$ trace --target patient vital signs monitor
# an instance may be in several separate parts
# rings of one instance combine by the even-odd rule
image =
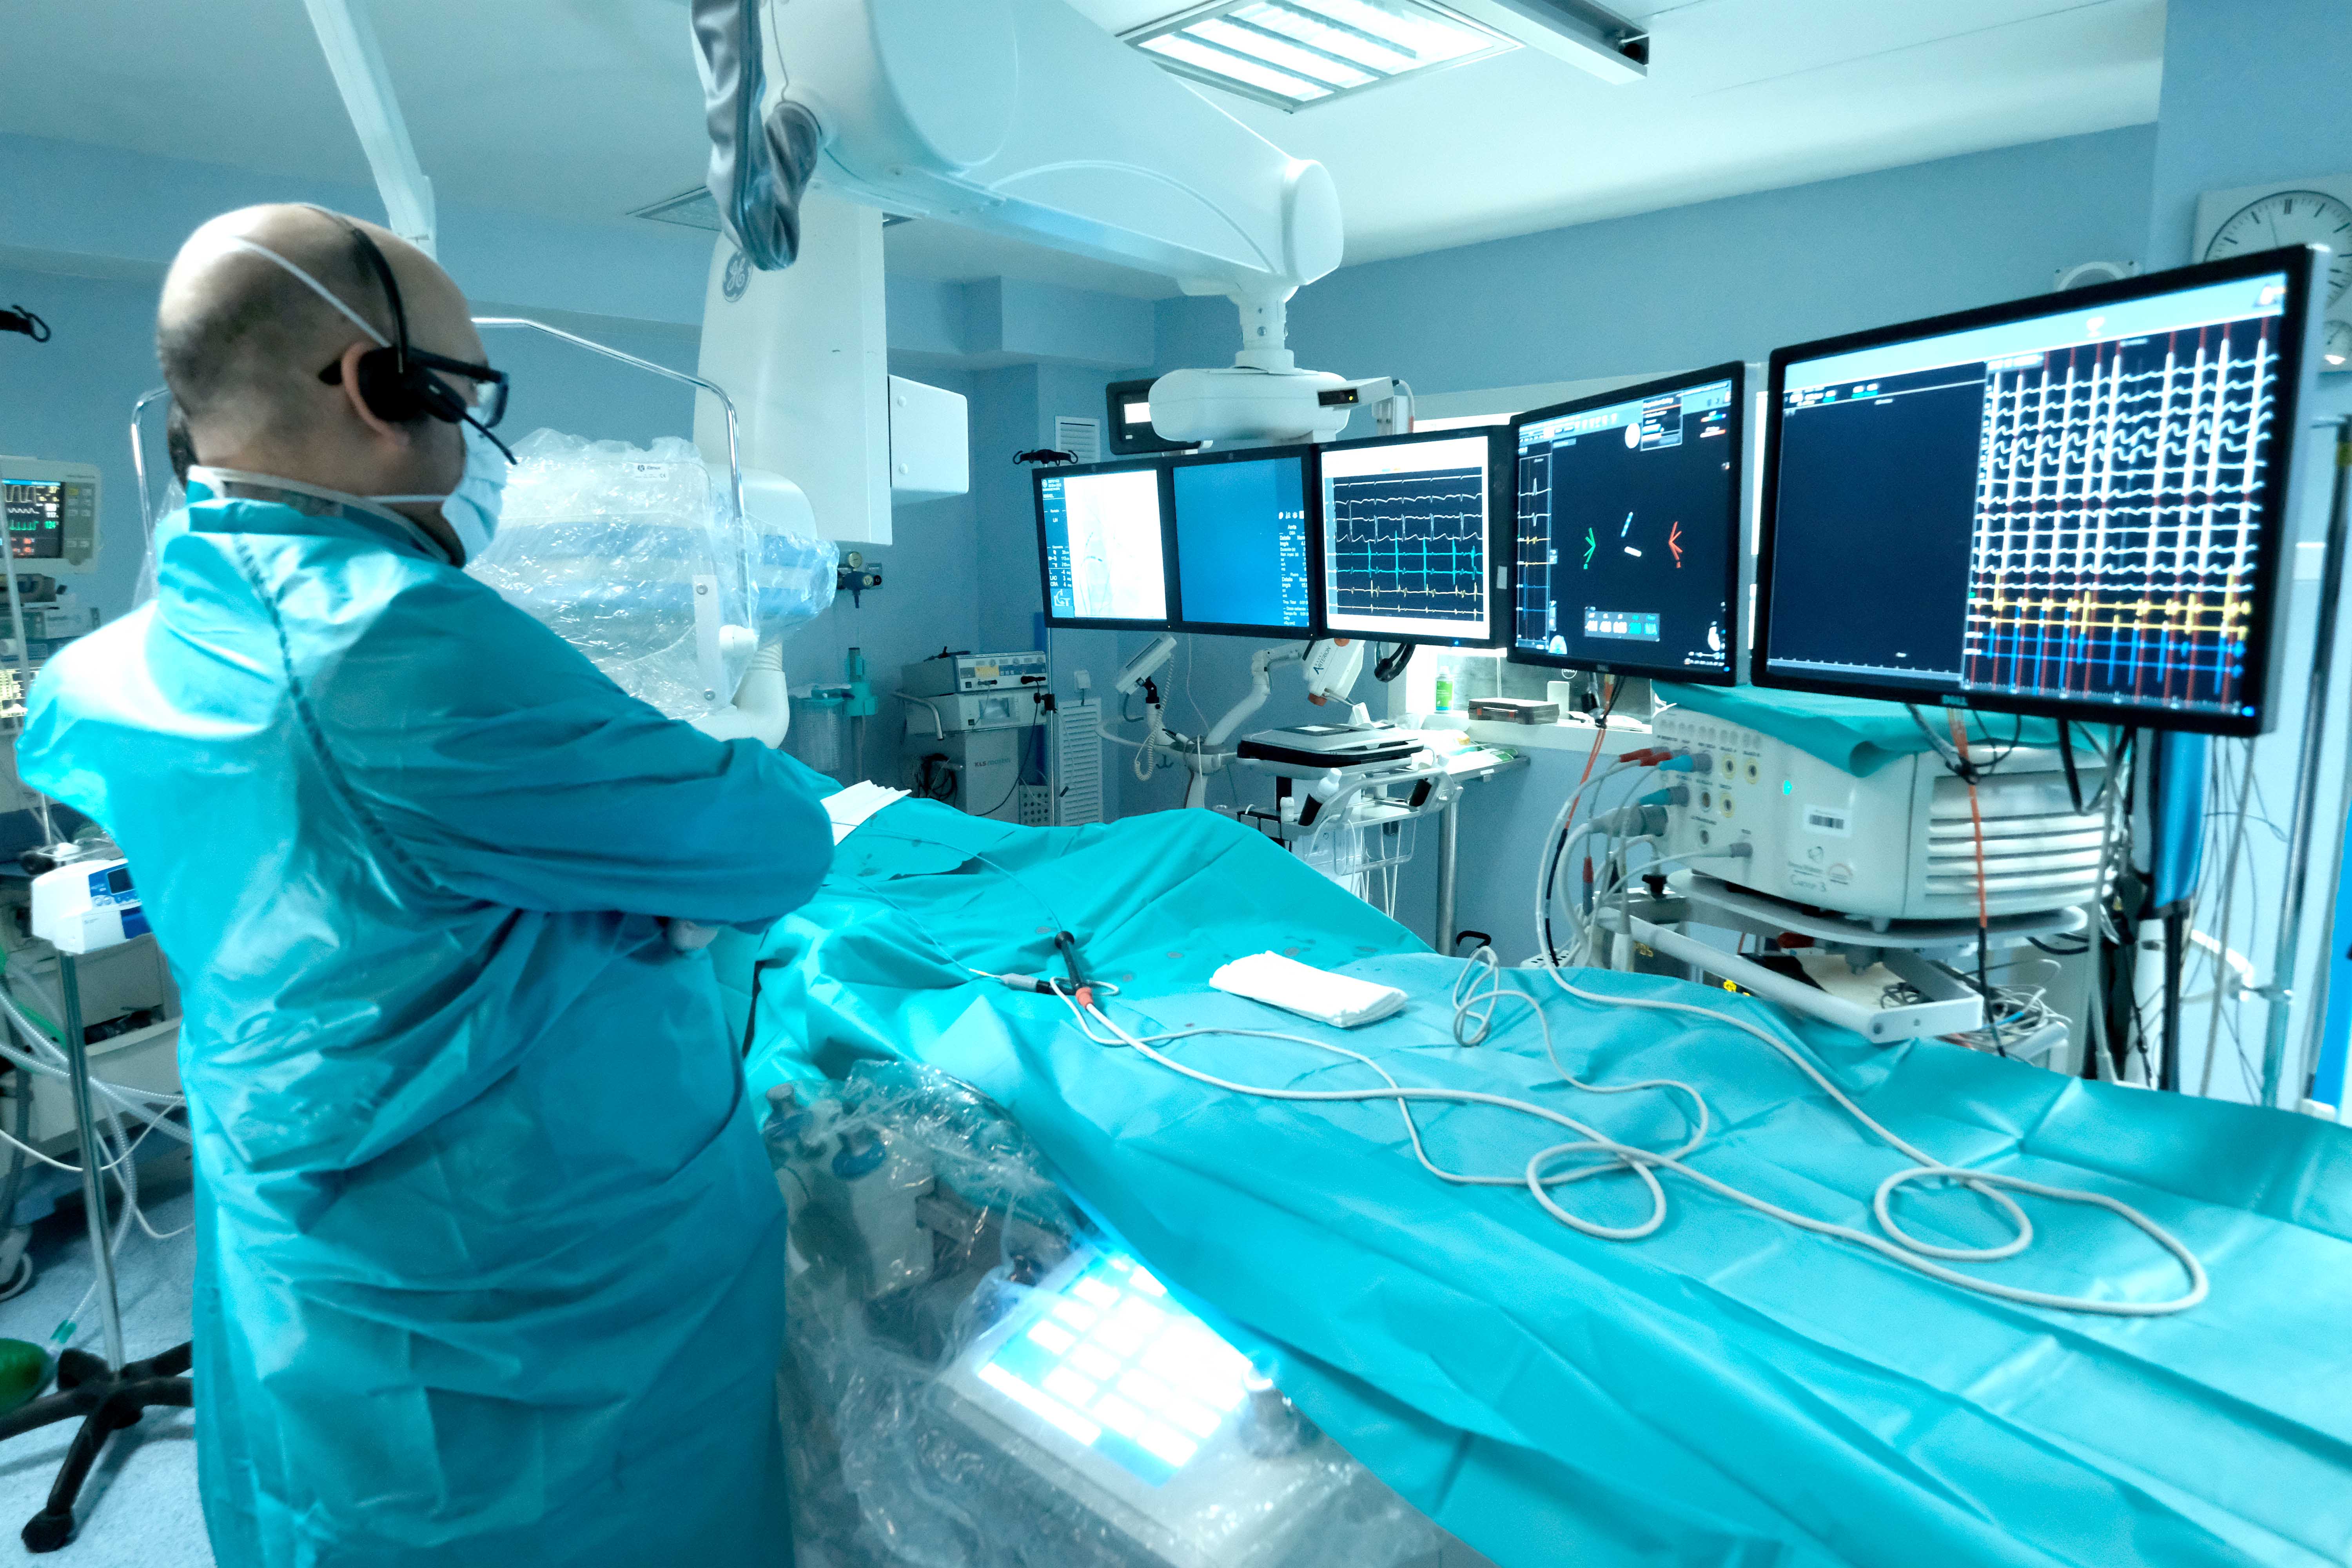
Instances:
[[[2300,247],[1779,351],[1772,355],[1755,675],[1759,684],[2245,735],[2269,728],[2283,629],[2277,626],[2301,383],[2310,365],[2315,252]]]
[[[1216,453],[1169,459],[1177,588],[1176,629],[1294,638],[1307,636],[1316,626],[1317,581],[1310,521],[1310,449],[1294,447]]]
[[[1164,627],[1169,621],[1165,542],[1165,510],[1161,466],[1148,461],[1071,468],[1040,468],[1034,478],[1048,626],[1105,628]]]
[[[1490,549],[1495,517],[1495,439],[1486,430],[1436,432],[1330,445],[1318,449],[1326,626],[1331,634],[1393,641],[1461,646],[1495,646],[1499,639]]]
[[[1714,684],[1731,684],[1739,664],[1743,372],[1737,363],[1533,411],[1512,422],[1517,470],[1510,657],[1517,662],[1613,671]]]

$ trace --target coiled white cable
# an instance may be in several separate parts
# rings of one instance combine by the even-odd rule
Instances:
[[[2114,1316],[2158,1316],[2187,1310],[2204,1300],[2210,1285],[2201,1263],[2185,1245],[2137,1209],[2103,1194],[1945,1164],[1919,1151],[1872,1119],[1800,1055],[1768,1031],[1737,1016],[1687,1003],[1607,995],[1581,990],[1549,966],[1545,971],[1568,994],[1591,1003],[1688,1014],[1731,1026],[1763,1040],[1797,1066],[1859,1122],[1916,1163],[1879,1184],[1872,1205],[1883,1235],[1802,1215],[1732,1186],[1685,1163],[1706,1137],[1709,1114],[1702,1093],[1691,1084],[1662,1078],[1618,1085],[1589,1084],[1568,1072],[1555,1047],[1540,1000],[1509,984],[1490,950],[1481,949],[1464,973],[1484,973],[1485,980],[1458,982],[1454,993],[1454,1036],[1465,1045],[1486,1038],[1496,1005],[1514,997],[1534,1011],[1549,1060],[1570,1088],[1613,1095],[1656,1089],[1685,1096],[1691,1107],[1689,1136],[1671,1150],[1655,1150],[1622,1142],[1563,1112],[1514,1097],[1473,1090],[1402,1085],[1373,1058],[1332,1042],[1285,1032],[1209,1027],[1142,1037],[1128,1032],[1100,1008],[1063,996],[1086,1036],[1098,1045],[1128,1047],[1163,1068],[1213,1088],[1251,1097],[1294,1102],[1395,1101],[1418,1163],[1443,1181],[1467,1185],[1525,1185],[1551,1217],[1582,1234],[1604,1240],[1631,1241],[1652,1235],[1664,1222],[1668,1204],[1655,1172],[1667,1169],[1738,1204],[1800,1228],[1858,1244],[1917,1272],[1966,1289],[2031,1306]],[[2017,1256],[2031,1245],[2034,1231],[2011,1192],[2103,1207],[2137,1226],[2180,1262],[2191,1283],[2187,1293],[2167,1301],[2140,1302],[2063,1295],[1989,1281],[1944,1266],[1947,1262],[1987,1262]],[[1580,1135],[1536,1152],[1518,1177],[1481,1175],[1445,1169],[1429,1157],[1411,1107],[1414,1101],[1485,1105],[1554,1123]],[[1353,1060],[1378,1074],[1383,1087],[1357,1089],[1289,1089],[1242,1083],[1188,1066],[1155,1047],[1207,1034],[1284,1040]],[[1991,1200],[2016,1227],[2011,1239],[1990,1247],[1947,1247],[1918,1240],[1895,1222],[1890,1205],[1898,1187],[1927,1179],[1951,1180]],[[1637,1176],[1652,1199],[1649,1215],[1632,1226],[1606,1226],[1570,1212],[1553,1197],[1550,1188],[1620,1170]],[[1559,1162],[1582,1153],[1602,1156],[1598,1162],[1557,1171]]]
[[[1915,1164],[1886,1178],[1874,1194],[1873,1210],[1884,1236],[1795,1213],[1741,1191],[1675,1161],[1660,1162],[1726,1197],[1801,1228],[1855,1242],[1933,1278],[1997,1298],[2053,1309],[2123,1316],[2158,1316],[2188,1310],[2205,1300],[2210,1283],[2201,1263],[2183,1243],[2138,1210],[2102,1194],[2035,1183],[2021,1178],[1946,1164],[1911,1144],[1872,1118],[1801,1054],[1776,1034],[1747,1019],[1714,1008],[1661,998],[1617,996],[1585,990],[1570,982],[1546,953],[1538,955],[1538,965],[1565,993],[1591,1004],[1688,1015],[1732,1026],[1767,1044],[1798,1068],[1856,1121]],[[2188,1292],[2168,1301],[2142,1303],[2064,1296],[2009,1286],[1944,1268],[1931,1259],[1985,1262],[2018,1255],[2032,1243],[2032,1226],[2008,1191],[2105,1208],[2139,1228],[2181,1264],[2191,1284]],[[1989,1198],[2011,1216],[2018,1235],[1994,1248],[1945,1248],[1920,1243],[1893,1221],[1890,1201],[1899,1186],[1927,1179],[1951,1180]],[[1547,899],[1540,875],[1537,886],[1537,930],[1543,930]],[[1696,1089],[1678,1084],[1696,1098]],[[1554,835],[1566,822],[1565,809]]]

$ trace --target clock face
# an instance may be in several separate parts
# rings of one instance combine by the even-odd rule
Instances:
[[[2331,305],[2342,299],[2352,281],[2352,205],[2322,192],[2300,189],[2272,192],[2246,205],[2221,224],[2208,245],[2204,259],[2215,260],[2300,244],[2325,244],[2334,252],[2328,267],[2327,299]]]
[[[2352,366],[2352,324],[2343,321],[2331,319],[2325,323],[2325,337],[2322,352],[2322,370],[2330,373],[2339,372]]]

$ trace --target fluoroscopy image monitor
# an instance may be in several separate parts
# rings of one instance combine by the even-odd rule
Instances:
[[[1360,636],[1381,641],[1491,647],[1499,641],[1490,557],[1495,514],[1495,435],[1480,430],[1434,432],[1330,445],[1318,449],[1326,628],[1333,636]]]
[[[1772,355],[1755,679],[1765,685],[2235,734],[2268,729],[2284,630],[2278,626],[2301,385],[2313,357],[2315,252],[2298,247],[1775,352]]]
[[[1297,637],[1309,635],[1317,626],[1314,538],[1310,524],[1309,450],[1298,447],[1213,454],[1171,459],[1170,468],[1177,589],[1176,626],[1187,631]]]
[[[1732,684],[1739,667],[1743,367],[1735,363],[1530,412],[1512,422],[1517,467],[1510,658],[1519,662],[1715,684]]]
[[[1163,466],[1157,462],[1132,462],[1081,468],[1038,468],[1034,478],[1042,570],[1049,626],[1103,628],[1165,628],[1170,623]]]

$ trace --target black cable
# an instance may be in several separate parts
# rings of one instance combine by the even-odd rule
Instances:
[[[20,304],[16,304],[5,310],[0,310],[0,331],[24,334],[38,344],[50,341],[51,331],[43,319]]]
[[[2085,810],[2072,742],[2071,724],[2062,718],[2058,722],[2059,749],[2074,815],[2081,816]]]
[[[791,961],[782,958],[758,960],[753,966],[750,993],[750,999],[742,1038],[740,1055],[743,1059],[748,1059],[753,1046],[759,1000],[764,973],[772,968],[783,966]]]
[[[1022,766],[1017,761],[1012,783],[1003,795],[987,811],[977,815],[992,819],[1012,799],[1021,784]]]

